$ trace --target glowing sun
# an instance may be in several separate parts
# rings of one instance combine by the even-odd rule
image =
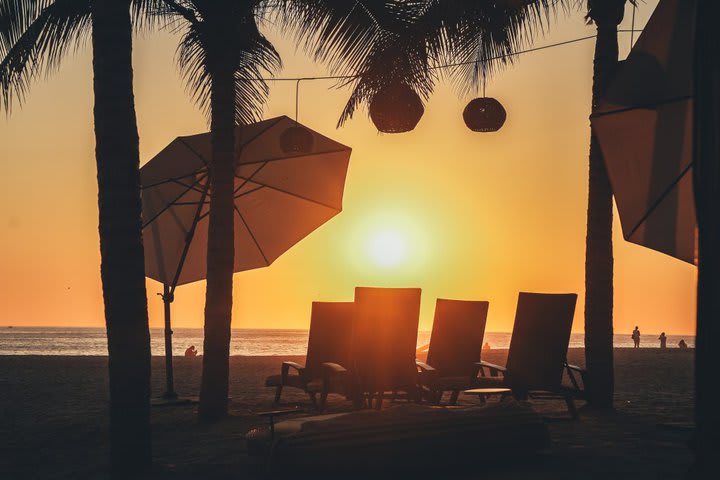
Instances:
[[[397,232],[391,231],[383,231],[377,233],[370,239],[369,252],[371,258],[378,266],[387,267],[395,266],[403,262],[407,256],[407,244],[404,237]]]

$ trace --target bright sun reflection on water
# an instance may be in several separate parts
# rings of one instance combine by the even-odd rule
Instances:
[[[408,249],[406,240],[402,235],[395,231],[383,231],[377,233],[370,239],[369,252],[371,258],[378,266],[387,267],[392,267],[401,264],[407,257]]]

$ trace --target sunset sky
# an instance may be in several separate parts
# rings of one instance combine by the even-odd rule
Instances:
[[[488,331],[511,331],[518,291],[577,292],[580,298],[573,331],[582,332],[588,148],[593,39],[518,57],[516,64],[493,77],[486,93],[502,101],[509,115],[503,130],[494,134],[471,133],[462,122],[462,110],[471,97],[459,98],[448,83],[440,83],[415,131],[400,135],[379,135],[364,111],[337,131],[335,124],[349,92],[328,81],[302,82],[300,89],[300,122],[353,148],[344,199],[344,211],[265,269],[235,274],[233,326],[237,328],[308,328],[312,300],[351,300],[355,285],[422,287],[423,291],[421,330],[430,329],[436,297],[490,300]],[[88,45],[66,60],[57,73],[35,82],[26,103],[0,121],[0,148],[5,186],[0,190],[0,325],[104,326],[100,280],[90,54]],[[636,324],[649,333],[694,334],[695,267],[624,241],[615,217],[615,331],[629,333]],[[166,31],[146,34],[136,40],[134,52],[136,106],[140,133],[141,163],[145,163],[177,136],[208,131],[206,118],[189,99],[175,65],[176,37]],[[202,327],[205,283],[200,282],[178,288],[173,308],[175,327]],[[284,58],[283,78],[327,73],[299,51],[275,29],[264,30]],[[547,34],[536,41],[537,46],[592,35],[596,28],[585,24],[583,11],[554,19]],[[294,82],[274,82],[265,117],[294,114]],[[151,327],[162,325],[161,284],[147,280]],[[657,2],[641,2],[635,25],[641,29]],[[621,33],[621,58],[628,54],[630,33]],[[630,28],[630,9],[621,28]]]

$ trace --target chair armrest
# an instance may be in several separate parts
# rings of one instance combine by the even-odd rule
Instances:
[[[304,369],[304,367],[298,363],[289,361],[282,362],[281,371],[281,376],[284,384],[285,379],[289,376],[290,367],[294,369],[298,372],[298,375],[301,375]]]
[[[330,362],[325,362],[321,364],[322,371],[323,369],[324,376],[332,375],[336,375],[345,373],[348,371],[344,367],[339,364]]]
[[[477,367],[479,367],[484,377],[484,369],[487,368],[490,372],[492,377],[498,376],[498,373],[502,373],[503,375],[507,372],[506,368],[501,366],[484,361],[481,361],[474,364]]]
[[[565,367],[567,371],[568,376],[574,388],[579,391],[582,391],[577,381],[573,372],[576,372],[580,374],[584,388],[587,383],[587,370],[577,366],[569,364],[565,361]]]
[[[566,367],[567,369],[576,371],[582,374],[586,373],[586,370],[582,368],[581,367],[566,363]]]
[[[431,372],[435,372],[437,371],[433,367],[426,363],[416,360],[416,365],[418,369],[419,370],[417,371],[430,373]]]

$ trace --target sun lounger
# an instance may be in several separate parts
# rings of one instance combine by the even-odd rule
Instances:
[[[548,431],[542,420],[529,406],[509,400],[491,405],[464,407],[438,407],[414,404],[401,404],[379,411],[367,410],[348,413],[291,419],[251,430],[246,436],[249,454],[276,470],[285,470],[299,474],[311,473],[324,479],[326,473],[344,479],[349,473],[365,478],[368,473],[380,474],[384,478],[408,478],[410,470],[426,473],[432,469],[439,469],[440,478],[445,478],[449,464],[459,473],[464,468],[475,476],[499,460],[506,459],[514,464],[544,448],[548,442]],[[487,461],[477,461],[480,454]]]
[[[485,301],[470,301],[437,299],[431,337],[426,362],[416,362],[422,375],[421,386],[426,397],[435,404],[439,404],[445,391],[451,391],[450,405],[454,405],[460,392],[475,386],[480,367],[477,363],[480,361],[489,303]]]
[[[584,391],[581,387],[576,374],[580,376],[584,388],[585,370],[568,364],[566,358],[577,296],[576,294],[545,294],[520,292],[515,321],[505,368],[484,361],[478,362],[482,375],[477,381],[477,387],[506,387],[511,389],[514,396],[519,399],[532,398],[557,398],[565,400],[569,411],[573,418],[577,418],[577,411],[574,404],[575,399],[584,397]],[[563,384],[563,373],[568,375],[570,385]]]
[[[394,397],[401,393],[412,399],[418,399],[417,376],[415,354],[419,317],[421,290],[416,288],[379,288],[357,287],[355,291],[354,314],[349,358],[345,363],[329,362],[324,364],[323,393],[321,397],[321,409],[325,404],[327,394],[341,389],[349,399],[353,400],[357,409],[364,406],[380,408],[386,395],[390,394]]]
[[[347,363],[352,328],[353,312],[353,302],[313,302],[306,360],[305,366],[289,361],[282,363],[280,374],[271,376],[266,379],[266,386],[276,388],[275,403],[279,402],[284,387],[291,387],[300,389],[308,394],[313,404],[316,405],[316,396],[322,391],[322,364],[326,362]]]

